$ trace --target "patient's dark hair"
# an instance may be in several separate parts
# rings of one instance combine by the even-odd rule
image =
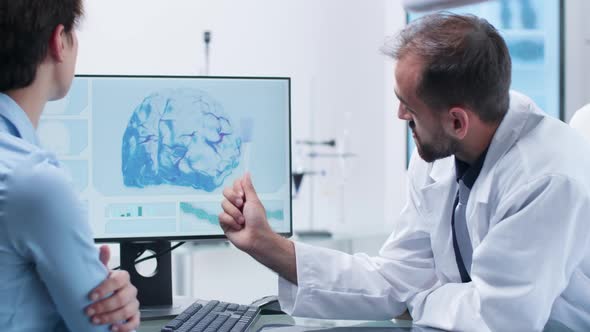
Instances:
[[[38,67],[47,55],[49,42],[55,28],[60,24],[64,25],[64,30],[68,33],[77,26],[79,20],[83,15],[83,7],[82,0],[0,0],[0,91],[3,92],[28,86],[34,81]]]
[[[424,65],[420,80],[417,85],[417,96],[431,108],[443,110],[455,106],[470,107],[482,121],[496,122],[502,119],[509,106],[509,90],[511,82],[511,60],[506,43],[495,28],[485,20],[472,15],[457,15],[443,12],[426,16],[411,23],[392,41],[385,44],[381,51],[397,60],[410,56],[417,56],[423,61]]]

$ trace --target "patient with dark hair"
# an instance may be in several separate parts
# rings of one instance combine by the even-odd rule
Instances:
[[[131,331],[139,325],[139,304],[136,298],[137,290],[130,282],[128,272],[109,272],[106,267],[109,254],[107,246],[97,249],[82,207],[71,186],[68,175],[54,155],[40,146],[36,132],[46,101],[61,99],[67,94],[73,79],[78,49],[78,43],[75,29],[83,13],[82,0],[0,0],[0,331]]]

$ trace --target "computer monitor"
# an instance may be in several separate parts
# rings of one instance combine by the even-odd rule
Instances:
[[[250,172],[257,191],[266,209],[269,222],[275,231],[286,236],[292,235],[290,123],[290,79],[264,77],[118,76],[79,75],[75,78],[67,97],[47,104],[38,131],[41,143],[49,150],[54,151],[62,163],[71,173],[73,184],[87,208],[89,220],[97,242],[122,242],[122,262],[128,256],[134,261],[137,249],[126,245],[130,242],[199,240],[224,237],[217,218],[221,211],[222,191],[245,173]]]

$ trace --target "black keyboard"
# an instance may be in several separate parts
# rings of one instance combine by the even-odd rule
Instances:
[[[239,332],[246,331],[251,324],[260,312],[259,308],[255,306],[242,305],[217,301],[212,301],[198,300],[168,323],[161,330],[161,332]]]

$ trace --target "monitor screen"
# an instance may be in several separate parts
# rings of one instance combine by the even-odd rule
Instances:
[[[265,207],[269,222],[276,232],[286,235],[292,234],[291,209],[290,80],[285,78],[214,77],[92,76],[82,75],[76,77],[66,98],[47,104],[38,129],[41,144],[48,150],[55,152],[62,164],[71,174],[72,182],[88,212],[89,221],[98,242],[157,239],[184,240],[224,237],[217,218],[221,212],[222,190],[247,172],[251,173],[254,185]]]

